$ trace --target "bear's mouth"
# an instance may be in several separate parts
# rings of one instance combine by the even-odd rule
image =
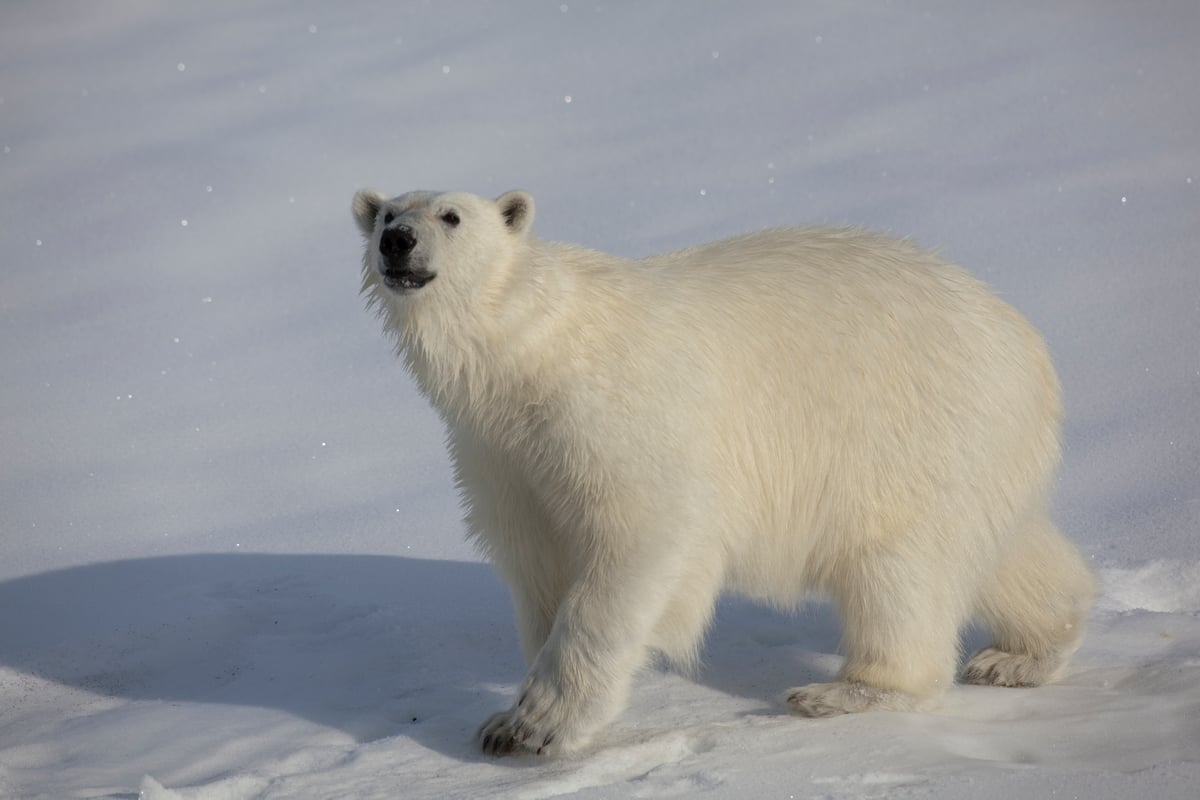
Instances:
[[[405,269],[387,269],[382,272],[383,282],[390,289],[398,291],[409,291],[422,288],[436,277],[436,273],[421,272]]]

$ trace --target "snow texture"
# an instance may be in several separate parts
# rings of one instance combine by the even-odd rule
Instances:
[[[7,3],[0,11],[0,782],[0,797],[231,800],[244,798],[667,797],[1196,798],[1200,780],[1200,90],[1200,7],[1192,0],[1033,3],[305,3]],[[523,672],[506,593],[463,541],[440,428],[357,298],[360,242],[347,207],[361,186],[534,192],[541,235],[633,256],[779,223],[859,223],[932,244],[986,280],[1045,331],[1064,381],[1068,423],[1055,518],[1093,561],[1103,585],[1087,638],[1064,682],[1032,691],[956,686],[938,714],[877,713],[814,721],[787,716],[779,692],[836,671],[838,624],[825,604],[790,617],[731,599],[723,603],[696,676],[651,669],[639,678],[629,710],[580,758],[495,760],[478,755],[471,734],[484,716],[510,703]]]

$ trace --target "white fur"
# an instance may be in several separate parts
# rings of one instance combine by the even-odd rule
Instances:
[[[1037,685],[1058,675],[1081,640],[1093,578],[1078,553],[1047,519],[1047,494],[1059,456],[1059,387],[1042,339],[1022,317],[965,272],[906,242],[851,229],[780,227],[634,262],[530,236],[533,199],[519,191],[491,200],[464,193],[412,193],[393,199],[361,191],[354,212],[367,240],[363,286],[419,385],[445,419],[469,531],[510,587],[529,672],[519,702],[481,728],[485,751],[564,752],[578,747],[622,710],[633,675],[653,651],[685,665],[693,662],[719,593],[727,588],[780,607],[797,607],[811,592],[831,596],[843,618],[845,665],[834,683],[793,688],[787,699],[796,712],[815,717],[864,710],[929,708],[955,677],[961,626],[973,616],[991,628],[995,641],[966,665],[965,680],[998,685]],[[380,282],[379,240],[387,211],[417,233],[416,259],[438,277],[419,291],[394,293]],[[462,218],[452,229],[440,217],[448,208]]]

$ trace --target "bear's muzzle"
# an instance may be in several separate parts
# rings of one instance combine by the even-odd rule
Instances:
[[[410,258],[418,240],[410,227],[402,225],[384,230],[381,236],[379,245],[380,263],[380,272],[387,288],[400,291],[419,289],[432,280],[436,275],[428,271],[413,269],[410,264]]]

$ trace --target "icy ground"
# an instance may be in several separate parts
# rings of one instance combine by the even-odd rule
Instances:
[[[280,2],[2,4],[0,16],[0,797],[237,800],[253,798],[676,797],[1189,798],[1200,796],[1200,63],[1200,6],[1191,0],[938,3]],[[354,189],[370,185],[392,192],[418,188],[534,192],[539,234],[634,256],[767,225],[801,222],[862,223],[936,246],[986,279],[1044,330],[1058,361],[1069,411],[1056,517],[1093,561],[1104,585],[1086,641],[1063,683],[1031,691],[956,687],[938,714],[877,714],[811,721],[785,715],[779,692],[836,671],[837,622],[824,604],[791,618],[731,599],[722,605],[698,675],[645,672],[627,712],[581,758],[495,760],[477,755],[470,735],[484,716],[510,702],[522,671],[506,593],[463,542],[439,428],[357,298],[359,241],[347,208]]]

